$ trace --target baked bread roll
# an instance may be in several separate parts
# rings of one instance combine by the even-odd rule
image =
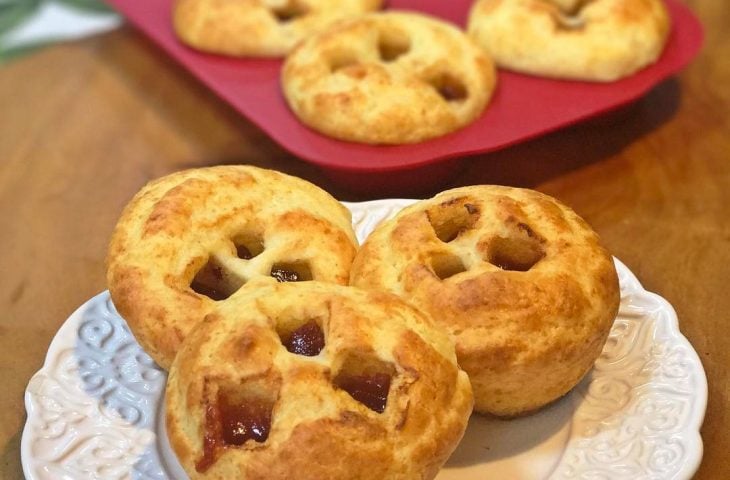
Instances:
[[[642,68],[655,62],[663,51],[670,29],[669,16],[662,0],[477,0],[471,11],[467,29],[471,37],[492,55],[498,66],[508,69],[541,76],[592,81],[611,81],[631,75]]]
[[[384,290],[400,295],[433,317],[434,321],[447,330],[455,342],[460,366],[469,374],[475,397],[475,411],[501,416],[514,416],[529,413],[566,394],[589,371],[602,349],[618,310],[619,288],[614,264],[592,229],[570,209],[548,196],[529,190],[496,186],[473,186],[450,190],[410,206],[377,227],[366,240],[355,259],[351,272],[351,284],[362,288]]]
[[[179,172],[148,183],[127,205],[113,233],[107,259],[107,281],[114,304],[143,348],[161,367],[168,369],[186,333],[218,304],[223,303],[251,280],[262,277],[282,281],[316,280],[346,285],[357,245],[349,211],[327,193],[306,181],[277,172],[248,166],[220,166]]]
[[[323,134],[344,140],[373,144],[401,144],[418,142],[449,133],[474,121],[484,110],[495,88],[496,76],[492,60],[456,27],[443,21],[420,14],[390,11],[386,13],[375,13],[337,24],[328,30],[311,37],[297,47],[285,61],[282,76],[283,91],[290,107],[302,122]]]
[[[176,0],[173,7],[173,25],[178,38],[190,46],[203,51],[233,56],[280,57],[285,55],[301,40],[339,20],[363,14],[380,8],[383,0]]]
[[[458,368],[452,341],[423,314],[393,295],[316,282],[297,284],[269,284],[233,297],[190,332],[172,366],[166,389],[166,424],[171,446],[192,480],[267,479],[357,480],[432,479],[462,437],[474,402],[467,375]]]

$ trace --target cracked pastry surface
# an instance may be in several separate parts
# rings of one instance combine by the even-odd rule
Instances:
[[[541,76],[590,81],[613,81],[630,75],[657,60],[663,51],[670,29],[669,15],[662,0],[477,0],[470,13],[467,29],[471,37],[491,54],[498,66],[520,72]]]
[[[376,228],[366,240],[356,257],[351,272],[350,284],[362,288],[388,291],[401,296],[429,314],[455,341],[460,365],[469,375],[475,395],[475,411],[500,416],[513,416],[529,413],[564,395],[589,371],[602,349],[618,310],[619,294],[617,274],[611,257],[601,245],[595,232],[573,211],[549,196],[530,190],[497,186],[474,186],[454,189],[408,207]]]
[[[429,318],[394,295],[316,282],[269,284],[234,297],[210,315],[189,334],[172,366],[166,390],[166,425],[172,447],[192,480],[253,479],[432,479],[464,434],[473,403],[469,379],[457,366],[453,343]],[[303,351],[293,345],[307,345]]]
[[[306,181],[274,171],[248,166],[219,166],[178,172],[150,182],[126,206],[114,230],[107,255],[107,281],[114,304],[146,352],[162,367],[168,369],[185,335],[214,308],[247,287],[253,280],[284,281],[316,280],[346,285],[357,245],[349,211],[326,192]]]
[[[172,13],[174,29],[178,37],[186,44],[202,51],[233,56],[275,57],[285,56],[299,41],[341,19],[363,14],[380,8],[383,0],[175,0]]]
[[[391,11],[383,13],[374,13],[340,23],[300,44],[286,59],[282,73],[282,87],[289,106],[302,122],[323,134],[347,141],[374,144],[399,144],[419,142],[446,134],[467,125],[476,119],[488,104],[496,85],[496,74],[491,59],[456,27],[443,21],[421,14]]]

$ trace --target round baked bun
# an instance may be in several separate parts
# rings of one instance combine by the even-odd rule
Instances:
[[[403,297],[433,317],[434,321],[447,330],[455,342],[460,366],[468,373],[474,390],[476,411],[499,416],[516,416],[532,412],[567,393],[589,371],[602,349],[618,310],[619,292],[617,276],[612,259],[590,227],[571,210],[551,197],[529,190],[496,186],[474,186],[450,190],[405,208],[392,219],[379,225],[367,239],[356,257],[351,272],[351,284],[363,288],[389,291]]]
[[[474,403],[467,375],[458,368],[452,341],[423,314],[394,295],[314,282],[297,284],[270,284],[234,297],[209,316],[189,334],[171,368],[166,391],[166,426],[171,445],[191,480],[266,479],[332,480],[411,479],[433,479],[462,437]]]
[[[383,0],[175,0],[173,8],[173,25],[178,38],[190,46],[203,51],[231,56],[280,57],[285,55],[301,40],[341,19],[360,15],[380,8]]]
[[[154,181],[145,186],[126,207],[113,233],[107,259],[107,281],[114,304],[143,348],[163,368],[168,369],[186,334],[213,309],[251,281],[263,277],[273,282],[315,280],[347,285],[351,263],[357,248],[349,211],[327,193],[306,181],[277,172],[248,166],[221,166],[179,172]]]
[[[670,28],[669,16],[662,0],[478,0],[472,8],[468,23],[468,33],[492,55],[499,67],[540,76],[591,81],[611,81],[628,76],[655,62],[663,51]]]
[[[495,87],[496,78],[493,64],[489,57],[461,31],[451,24],[421,14],[390,11],[386,13],[375,13],[339,23],[328,30],[311,37],[297,47],[285,61],[282,76],[283,91],[289,105],[301,122],[326,135],[348,141],[372,144],[401,144],[418,142],[449,133],[474,121],[485,109]]]

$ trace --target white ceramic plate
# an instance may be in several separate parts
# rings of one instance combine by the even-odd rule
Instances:
[[[506,422],[473,416],[463,440],[437,479],[581,479],[588,480],[689,479],[697,469],[703,452],[699,431],[706,407],[707,391],[706,377],[697,354],[679,331],[677,317],[672,307],[661,297],[645,291],[626,266],[616,260],[621,286],[621,308],[609,339],[594,369],[569,395],[534,416]],[[165,437],[162,410],[166,374],[144,353],[113,306],[107,291],[89,300],[65,322],[50,345],[45,364],[30,380],[25,398],[28,417],[21,444],[22,464],[27,480],[143,479],[147,480],[186,479]],[[408,204],[409,200],[384,200],[349,205],[361,241],[378,223]]]

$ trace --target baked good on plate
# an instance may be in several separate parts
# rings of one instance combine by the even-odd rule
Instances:
[[[341,19],[362,14],[380,8],[383,0],[175,0],[173,8],[173,24],[176,34],[184,43],[203,51],[234,56],[254,56],[277,57],[286,55],[299,41]]]
[[[612,81],[632,74],[657,60],[664,48],[670,29],[669,15],[662,0],[477,0],[471,10],[467,28],[470,35],[492,55],[498,66],[508,69],[541,76],[593,81]]]
[[[400,295],[432,316],[435,322],[447,330],[455,342],[460,366],[469,374],[475,397],[475,411],[501,416],[514,416],[529,413],[566,394],[589,370],[601,351],[618,310],[619,290],[616,271],[611,257],[601,245],[595,232],[573,211],[549,196],[530,190],[496,186],[472,186],[445,191],[431,199],[418,202],[377,227],[366,240],[356,257],[351,272],[351,284],[361,288],[384,290]]]
[[[468,377],[457,365],[453,342],[422,313],[393,295],[316,282],[293,284],[268,284],[236,296],[205,318],[188,336],[172,366],[166,389],[166,423],[170,444],[192,480],[257,479],[346,480],[432,479],[457,445],[466,427],[473,401]]]
[[[107,280],[113,302],[141,345],[161,367],[168,369],[186,333],[209,312],[252,280],[263,277],[272,281],[295,281],[310,280],[346,284],[357,245],[348,210],[327,193],[309,182],[277,172],[248,166],[221,166],[177,172],[149,183],[126,206],[112,235],[107,260]]]
[[[496,78],[492,60],[456,27],[441,20],[421,14],[391,11],[383,13],[375,13],[339,23],[328,30],[308,38],[288,56],[283,67],[282,86],[288,104],[302,122],[323,134],[344,140],[373,144],[401,144],[418,142],[449,133],[474,121],[486,107],[495,88]]]

